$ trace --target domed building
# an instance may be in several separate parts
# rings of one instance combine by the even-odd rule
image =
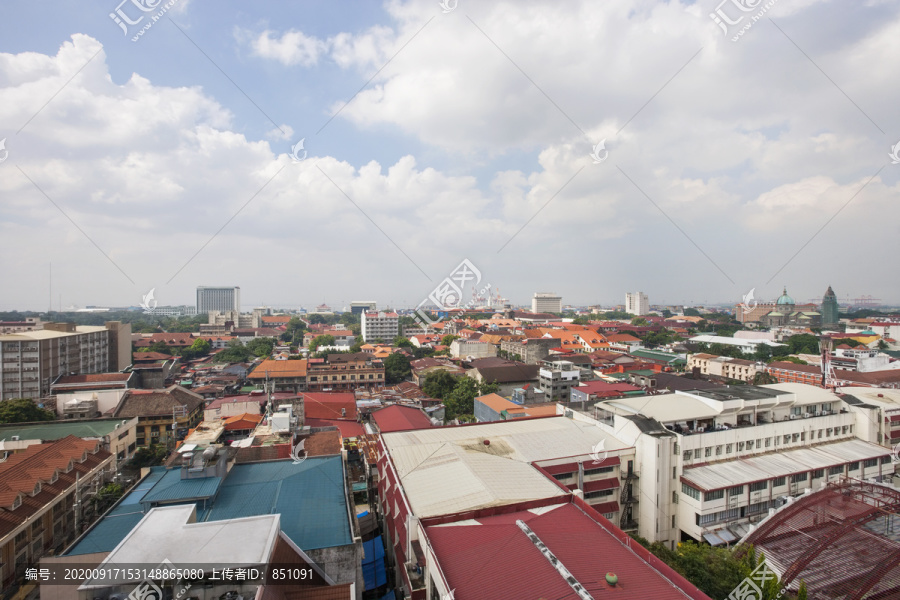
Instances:
[[[776,301],[774,309],[761,317],[760,321],[761,325],[768,328],[784,326],[820,327],[822,322],[821,313],[817,311],[803,310],[797,310],[796,304],[793,298],[788,295],[785,287],[782,294]]]

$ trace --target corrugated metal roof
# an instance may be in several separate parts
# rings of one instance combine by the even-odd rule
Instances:
[[[549,417],[535,420],[489,423],[463,427],[449,427],[384,434],[382,438],[387,446],[410,503],[417,516],[426,517],[543,498],[563,496],[567,493],[529,464],[534,461],[566,457],[588,456],[601,440],[605,440],[605,447],[610,450],[624,448],[623,444],[593,425],[561,417]]]
[[[144,496],[166,473],[165,467],[152,467],[150,473],[102,519],[72,548],[65,555],[78,555],[99,552],[111,552],[144,516],[140,502]]]
[[[350,544],[352,539],[344,492],[342,460],[340,456],[311,457],[297,465],[289,460],[235,465],[224,482],[213,505],[203,519],[210,521],[274,513],[281,513],[281,530],[302,549],[306,550]]]
[[[208,477],[192,479],[181,479],[181,469],[170,469],[143,498],[141,502],[146,505],[161,502],[186,501],[211,498],[215,495],[222,483],[222,477]]]
[[[822,469],[847,463],[890,455],[889,449],[854,438],[853,440],[751,457],[715,464],[684,469],[683,478],[696,487],[704,491],[720,489],[818,469]]]

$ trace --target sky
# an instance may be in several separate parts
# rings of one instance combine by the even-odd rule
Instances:
[[[340,309],[357,299],[400,308],[418,305],[465,259],[476,267],[485,286],[516,304],[528,304],[534,292],[556,292],[567,305],[623,304],[626,291],[644,291],[652,304],[738,303],[752,289],[757,300],[775,299],[785,286],[797,302],[820,298],[830,284],[840,299],[868,295],[900,304],[897,261],[900,242],[900,3],[887,1],[747,0],[565,2],[434,0],[376,2],[143,0],[68,2],[5,1],[0,38],[0,310],[35,310],[74,306],[137,306],[151,289],[159,305],[194,304],[197,285],[241,286],[242,306],[313,307],[323,302]]]

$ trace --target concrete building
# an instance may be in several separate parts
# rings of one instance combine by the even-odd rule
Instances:
[[[364,352],[348,354],[329,354],[326,359],[310,359],[307,368],[306,389],[313,392],[336,391],[354,391],[358,389],[370,389],[384,386],[385,380],[385,368],[382,360]],[[301,362],[299,361],[279,361],[283,362]]]
[[[0,522],[0,587],[8,594],[25,582],[25,568],[38,567],[38,562],[43,555],[58,553],[96,517],[95,504],[90,501],[100,487],[114,477],[113,455],[102,449],[99,441],[69,436],[54,442],[30,445],[24,451],[11,454],[0,466],[0,501],[3,517]]]
[[[197,314],[207,313],[210,311],[218,311],[222,312],[233,311],[240,313],[240,287],[220,287],[198,286],[196,292],[196,298]]]
[[[0,321],[0,334],[18,333],[28,331],[32,331],[41,329],[43,324],[40,318],[36,317],[28,317],[20,321]]]
[[[804,490],[841,477],[888,479],[894,475],[888,449],[873,443],[873,426],[868,413],[850,411],[840,397],[829,391],[800,384],[777,384],[764,386],[737,386],[613,400],[598,403],[584,413],[575,411],[575,418],[595,418],[602,430],[616,433],[623,443],[636,446],[636,471],[641,477],[641,500],[638,505],[640,535],[670,546],[687,539],[704,540],[714,545],[734,542],[778,504],[778,497],[802,494]]]
[[[627,544],[625,534],[606,519],[619,517],[619,497],[632,498],[637,492],[634,470],[634,449],[594,425],[561,416],[383,434],[377,440],[377,463],[372,476],[377,479],[379,505],[384,507],[384,536],[394,559],[395,578],[405,597],[431,599],[451,596],[454,589],[461,598],[575,598],[572,588],[579,583],[593,599],[609,596],[610,587],[597,573],[610,572],[627,573],[629,584],[615,590],[616,597],[633,599],[706,598],[701,593],[636,544]],[[486,565],[483,576],[472,576]]]
[[[453,358],[483,358],[496,356],[497,347],[485,341],[477,340],[471,340],[462,338],[458,338],[453,341],[450,346],[450,353]]]
[[[71,436],[98,442],[101,449],[113,454],[112,468],[117,469],[120,462],[131,458],[136,449],[135,437],[137,418],[125,420],[121,419],[103,418],[63,422],[55,421],[27,424],[14,424],[0,426],[0,453],[8,453],[7,456],[25,450],[32,445],[53,442]]]
[[[474,414],[477,422],[493,422],[506,420],[506,410],[521,408],[520,406],[494,393],[474,398]]]
[[[361,314],[361,333],[365,342],[371,342],[379,340],[390,343],[399,335],[399,316],[396,312],[374,311],[363,311]]]
[[[532,302],[532,313],[562,313],[562,306],[561,297],[553,293],[535,293]]]
[[[744,354],[751,354],[755,352],[757,346],[762,344],[774,347],[786,345],[773,342],[767,339],[751,339],[710,335],[698,335],[689,339],[689,342],[696,344],[720,344],[739,347]]]
[[[0,335],[0,400],[22,397],[36,399],[49,396],[51,384],[61,375],[76,375],[123,370],[131,364],[131,351],[130,347],[131,327],[118,322],[109,322],[104,326],[77,326],[72,323],[44,323],[43,329],[10,334]]]
[[[571,389],[579,385],[581,372],[572,362],[565,360],[545,360],[539,371],[539,387],[545,392],[547,401],[556,401],[569,402],[571,398]]]
[[[352,301],[350,304],[351,313],[356,315],[360,315],[365,312],[373,312],[377,310],[376,301]]]
[[[641,292],[635,292],[631,293],[626,293],[625,306],[625,312],[633,315],[640,316],[649,314],[649,303],[648,296]]]
[[[202,420],[204,397],[177,385],[165,389],[147,390],[128,390],[113,412],[113,416],[120,419],[138,418],[136,430],[136,446],[141,447],[148,447],[152,445],[174,446],[175,441],[186,437],[189,429],[197,425]]]
[[[529,364],[538,364],[548,357],[551,349],[559,346],[560,342],[554,338],[527,338],[515,340],[502,340],[500,344],[500,349],[501,355],[512,360],[517,360]]]
[[[466,371],[466,376],[471,377],[480,383],[495,383],[499,385],[498,394],[505,397],[510,396],[517,388],[522,388],[526,385],[538,383],[539,376],[538,372],[540,368],[538,365],[527,365],[523,363],[497,358],[485,358],[472,361],[472,368]]]
[[[765,363],[758,363],[753,361],[703,353],[689,354],[687,365],[687,372],[705,375],[710,379],[719,381],[732,380],[751,382],[758,372],[765,372],[766,368]]]
[[[836,295],[830,285],[823,297],[821,315],[821,323],[823,327],[833,327],[837,325],[839,321],[839,307]]]

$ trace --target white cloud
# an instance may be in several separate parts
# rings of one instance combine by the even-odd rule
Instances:
[[[314,37],[308,36],[297,30],[289,30],[279,36],[274,32],[267,29],[254,37],[250,42],[253,55],[263,58],[275,60],[286,66],[302,65],[306,67],[314,65],[318,62],[320,56],[327,48],[326,43]],[[248,32],[242,32],[244,36]]]

